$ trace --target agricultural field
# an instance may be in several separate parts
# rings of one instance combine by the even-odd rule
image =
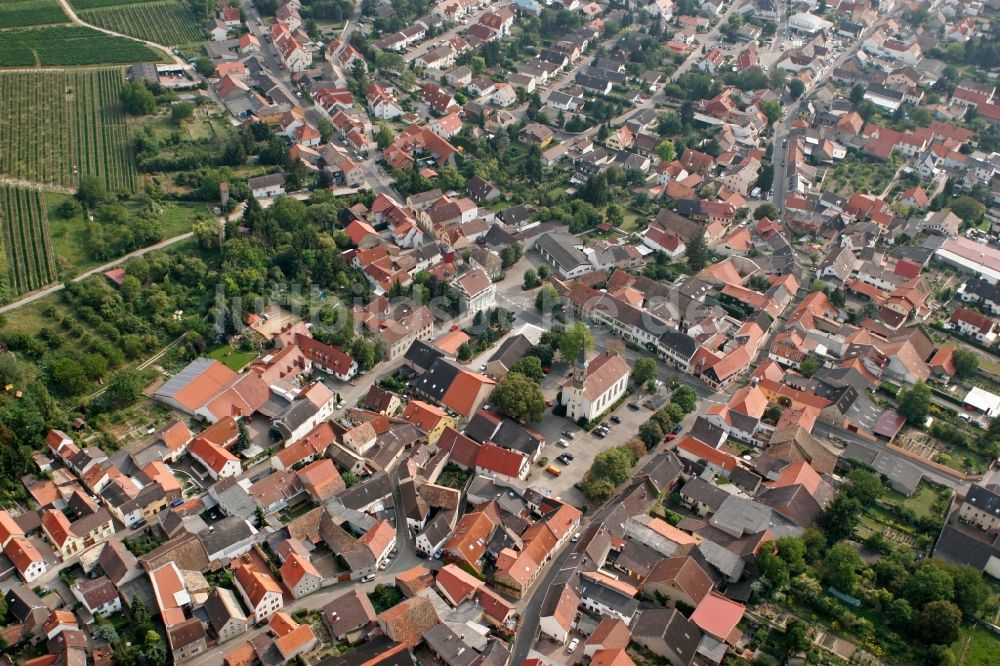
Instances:
[[[55,72],[0,72],[0,176],[74,189],[80,175],[95,175],[103,178],[109,190],[132,192],[137,187],[137,174],[131,154],[130,138],[127,123],[119,105],[119,91],[124,81],[123,70],[115,68]]]
[[[101,6],[97,8],[83,9],[78,1],[73,3],[80,17],[88,23],[120,33],[153,42],[172,46],[199,42],[206,37],[200,22],[190,9],[184,0],[159,0],[150,2],[134,2]]]
[[[38,289],[56,280],[57,276],[53,252],[49,236],[46,210],[44,200],[38,190],[19,188],[6,185],[0,187],[0,226],[2,230],[3,254],[3,270],[6,283],[0,298],[8,300],[21,294]]]
[[[69,23],[70,19],[62,9],[57,0],[0,0],[0,28],[7,28],[64,23]]]
[[[161,56],[143,44],[128,38],[111,36],[85,26],[73,25],[4,30],[0,39],[0,67],[72,66],[77,65],[124,64],[139,62],[158,62]]]

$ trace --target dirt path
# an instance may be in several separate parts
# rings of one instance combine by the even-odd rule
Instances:
[[[61,6],[70,18],[73,23],[83,26],[88,27],[112,36],[122,37],[139,42],[164,53],[172,62],[181,66],[187,66],[186,62],[171,51],[169,47],[153,42],[141,39],[120,33],[87,23],[78,16],[67,0],[59,0]]]
[[[75,190],[49,183],[0,176],[0,184],[8,185],[30,189],[40,189],[70,195],[75,194]]]

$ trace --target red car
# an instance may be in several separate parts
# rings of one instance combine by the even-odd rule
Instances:
[[[544,367],[546,368],[543,368],[543,374],[547,375],[550,371],[552,369],[548,367]]]
[[[666,434],[665,441],[673,441],[678,436],[674,433]]]
[[[459,328],[458,324],[452,324],[451,328],[449,329],[453,332],[459,330]]]

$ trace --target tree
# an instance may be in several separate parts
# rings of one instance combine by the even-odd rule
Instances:
[[[671,403],[678,405],[686,415],[693,412],[697,409],[697,393],[689,385],[683,384],[675,389],[671,397]]]
[[[99,177],[87,175],[80,177],[78,188],[75,196],[86,209],[93,209],[107,200],[108,194],[103,181]]]
[[[913,609],[909,602],[903,598],[897,598],[892,601],[886,610],[886,615],[890,624],[899,628],[908,629],[911,625],[914,614]]]
[[[753,218],[756,220],[760,220],[766,217],[769,219],[774,220],[780,217],[780,213],[774,205],[770,203],[765,203],[756,208],[753,214]]]
[[[126,83],[120,90],[120,98],[124,111],[130,115],[147,115],[152,113],[156,107],[156,99],[152,92],[141,82]]]
[[[639,385],[644,384],[656,378],[656,361],[652,358],[638,358],[633,365],[632,376],[633,381]]]
[[[554,307],[560,303],[560,297],[558,292],[554,286],[549,283],[545,283],[536,295],[535,302],[535,306],[539,311],[544,312],[551,311]]]
[[[205,56],[201,56],[195,60],[194,66],[196,71],[203,77],[211,77],[215,72],[216,68],[211,59]]]
[[[915,608],[922,608],[927,602],[942,601],[950,601],[954,598],[955,588],[954,580],[949,572],[941,562],[934,560],[925,560],[911,576],[904,591],[904,595]]]
[[[564,361],[571,363],[575,362],[579,358],[582,349],[587,352],[593,348],[594,340],[593,335],[588,327],[583,322],[577,322],[564,331],[559,342],[559,351]]]
[[[774,67],[769,73],[769,79],[773,90],[777,93],[785,88],[787,80],[787,71],[778,67]]]
[[[793,619],[787,623],[782,642],[787,653],[791,655],[798,654],[807,650],[811,644],[809,638],[809,628],[805,623],[797,619]]]
[[[193,115],[194,109],[194,105],[192,102],[182,101],[171,104],[171,119],[175,124],[179,125],[183,122],[190,119]]]
[[[670,162],[675,158],[676,150],[673,142],[669,139],[665,139],[659,143],[656,149],[657,155],[665,162]]]
[[[789,94],[793,100],[797,100],[805,91],[805,83],[796,77],[789,82]]]
[[[662,441],[665,436],[664,432],[660,425],[656,421],[651,419],[642,424],[638,431],[639,437],[648,449],[652,449]]]
[[[979,365],[979,360],[978,355],[970,351],[956,347],[953,352],[953,362],[955,369],[955,376],[960,379],[964,379],[973,376],[977,372]]]
[[[519,373],[531,379],[537,383],[542,381],[544,374],[542,368],[541,360],[537,357],[533,356],[523,356],[510,366],[508,373]]]
[[[844,488],[845,492],[851,497],[856,499],[866,506],[870,506],[881,497],[884,491],[884,486],[880,478],[876,475],[864,469],[858,468],[852,470],[848,475],[848,483]]]
[[[699,229],[691,238],[686,245],[687,266],[694,272],[698,272],[704,269],[708,263],[709,259],[709,252],[704,230]]]
[[[629,477],[635,461],[631,452],[623,447],[616,447],[597,453],[588,472],[588,479],[601,479],[608,480],[615,486],[625,482]]]
[[[830,548],[823,560],[824,581],[841,591],[848,594],[852,591],[857,579],[857,571],[862,563],[858,553],[849,543],[837,543]]]
[[[791,576],[795,576],[804,571],[807,566],[805,558],[806,552],[806,545],[802,538],[788,536],[782,537],[777,541],[777,554],[788,567]]]
[[[953,568],[952,575],[954,586],[954,601],[965,614],[971,617],[976,617],[990,598],[991,592],[981,573],[972,567],[964,565],[960,565]]]
[[[857,525],[864,507],[858,500],[841,493],[829,505],[820,516],[818,523],[823,530],[829,543],[833,543],[852,536]]]
[[[541,284],[539,279],[535,270],[530,268],[525,271],[523,278],[523,289],[528,290],[536,288]]]
[[[139,397],[145,385],[145,381],[140,371],[132,368],[124,368],[115,372],[110,379],[106,391],[107,398],[112,405],[119,408],[134,403]]]
[[[908,424],[918,427],[922,427],[926,419],[930,405],[930,388],[923,382],[917,382],[914,386],[908,389],[902,389],[897,396],[897,410],[906,420]]]
[[[547,264],[541,264],[537,269],[537,274],[539,278],[543,280],[549,277],[551,270]],[[515,244],[513,247],[519,246],[519,244]]]
[[[766,544],[765,548],[762,549],[758,557],[758,568],[761,574],[767,582],[770,588],[774,590],[779,590],[785,586],[790,579],[790,571],[788,566],[779,556],[771,544]]]
[[[527,376],[521,373],[511,372],[506,375],[494,389],[491,400],[507,415],[517,420],[535,422],[540,421],[546,407],[545,400],[539,385]]]
[[[379,123],[379,128],[375,137],[377,145],[380,150],[384,150],[393,143],[395,137],[390,127],[384,123]]]
[[[322,143],[328,143],[333,137],[335,129],[332,123],[325,118],[321,118],[317,124],[317,129],[320,134],[320,139]]]
[[[938,644],[945,645],[953,643],[958,639],[962,616],[961,610],[955,604],[945,601],[934,601],[925,605],[917,619],[917,627],[920,640],[927,644]]]
[[[851,89],[849,98],[851,103],[856,107],[864,100],[865,92],[865,88],[859,84],[855,84]]]
[[[770,100],[765,100],[760,103],[761,112],[766,116],[769,125],[771,125],[777,121],[781,116],[781,106],[778,101]]]
[[[805,358],[801,363],[799,369],[801,374],[806,377],[811,377],[819,370],[822,365],[822,363],[818,357],[810,355]]]
[[[89,385],[84,369],[78,361],[65,357],[55,359],[50,365],[48,373],[55,388],[65,395],[73,396],[82,394]]]
[[[979,223],[982,219],[986,211],[986,207],[980,202],[968,195],[964,195],[954,199],[951,204],[951,208],[952,212],[963,220],[967,225],[974,225]]]

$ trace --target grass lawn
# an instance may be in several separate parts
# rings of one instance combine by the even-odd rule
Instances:
[[[61,300],[60,294],[56,293],[34,301],[22,306],[11,312],[6,313],[5,319],[6,323],[1,329],[5,334],[16,332],[28,335],[37,335],[41,328],[54,325],[53,318],[42,313],[49,308],[53,308],[56,314],[54,319],[60,319],[69,313],[69,308]]]
[[[257,351],[244,351],[235,349],[231,346],[227,345],[218,348],[209,353],[208,357],[219,361],[235,371],[239,371],[246,365],[257,357]]]
[[[997,656],[1000,651],[1000,637],[987,630],[979,628],[967,628],[963,627],[960,638],[951,648],[959,664],[963,666],[975,666],[993,664],[997,663]]]
[[[638,221],[640,216],[636,213],[628,211],[624,215],[624,221],[620,228],[625,232],[637,231],[639,225]]]
[[[915,493],[904,501],[903,505],[913,510],[918,517],[934,517],[935,513],[932,507],[938,498],[938,493],[929,485],[922,482]]]
[[[64,218],[58,215],[56,209],[70,196],[53,192],[44,192],[45,201],[48,214],[50,236],[60,274],[67,278],[107,262],[90,258],[86,250],[87,238],[86,228],[88,223],[82,212],[72,218]],[[158,216],[162,238],[166,239],[189,231],[196,217],[213,215],[206,203],[164,202]]]

